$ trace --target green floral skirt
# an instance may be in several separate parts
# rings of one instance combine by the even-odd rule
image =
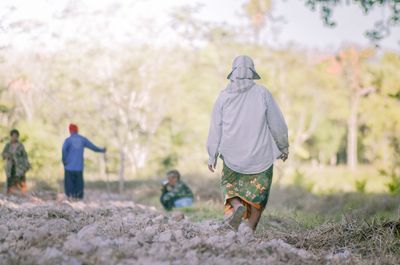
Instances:
[[[224,163],[221,182],[221,187],[224,197],[224,207],[225,217],[231,216],[233,208],[229,202],[232,198],[236,197],[240,198],[247,209],[244,218],[249,218],[251,206],[263,210],[268,201],[272,181],[273,171],[273,166],[260,173],[254,174],[244,174],[236,172],[229,168]]]

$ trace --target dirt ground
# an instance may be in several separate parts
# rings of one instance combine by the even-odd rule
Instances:
[[[378,264],[376,259],[369,259],[354,253],[351,248],[312,249],[309,244],[300,244],[291,238],[290,233],[281,234],[271,226],[271,232],[253,235],[245,226],[241,226],[238,232],[231,231],[221,221],[211,220],[199,222],[192,222],[180,212],[165,213],[151,207],[140,205],[113,194],[110,198],[100,193],[91,193],[84,202],[72,202],[50,198],[35,202],[25,199],[0,195],[0,264],[71,264],[75,265],[84,264],[222,264],[230,265],[243,264]],[[280,220],[271,220],[276,224]],[[390,264],[390,261],[382,263]]]

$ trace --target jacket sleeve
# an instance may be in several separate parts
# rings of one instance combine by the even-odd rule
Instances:
[[[68,154],[69,148],[69,141],[67,140],[65,140],[62,147],[62,162],[65,166],[66,164],[66,158]]]
[[[266,100],[267,108],[267,112],[266,114],[268,126],[270,130],[274,140],[276,143],[279,150],[283,153],[288,154],[288,149],[289,145],[288,140],[288,128],[286,122],[282,113],[278,105],[274,99],[270,92],[267,91]]]
[[[208,164],[209,165],[214,165],[215,162],[218,155],[218,152],[221,139],[222,135],[222,118],[223,114],[222,105],[222,94],[220,94],[215,103],[213,108],[211,120],[208,137],[207,144],[207,149],[209,157]]]
[[[89,149],[95,152],[104,152],[104,148],[102,148],[98,147],[91,142],[91,141],[86,138],[84,138],[84,146]]]

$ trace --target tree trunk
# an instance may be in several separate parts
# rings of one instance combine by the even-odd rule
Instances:
[[[109,197],[110,191],[109,174],[107,164],[107,156],[105,152],[102,157],[99,157],[100,165],[100,169],[99,173],[103,182],[105,179],[107,194]]]
[[[331,154],[330,162],[331,167],[332,166],[336,166],[337,164],[337,154],[336,153],[332,155]]]
[[[122,194],[124,190],[124,182],[125,164],[125,147],[122,147],[120,151],[120,160],[119,177],[119,193]]]
[[[359,101],[359,97],[360,96],[356,95],[351,99],[350,106],[350,112],[347,127],[348,125],[347,132],[347,166],[352,170],[356,169],[358,162],[357,154],[358,126],[358,113]]]

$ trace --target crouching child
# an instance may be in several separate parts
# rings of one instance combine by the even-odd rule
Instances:
[[[172,210],[174,208],[190,207],[193,203],[193,194],[190,188],[182,180],[181,182],[181,177],[179,171],[175,170],[170,170],[172,171],[167,172],[167,178],[164,182],[161,190],[162,194],[161,193],[160,201],[164,208],[168,211]]]

